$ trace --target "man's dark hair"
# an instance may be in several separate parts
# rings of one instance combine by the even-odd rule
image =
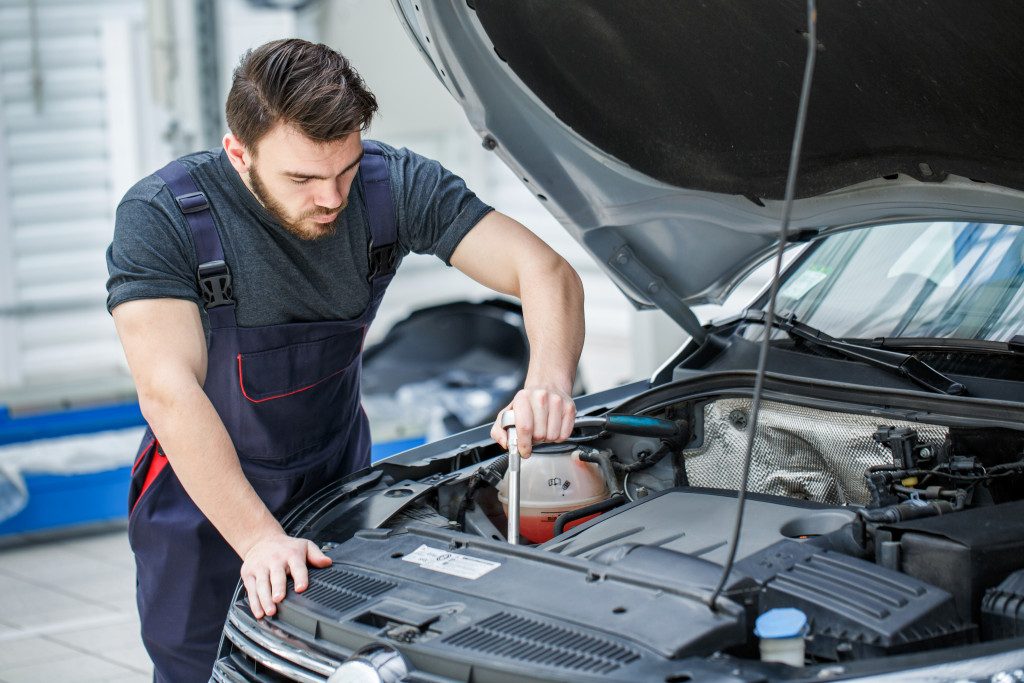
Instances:
[[[246,52],[234,72],[232,85],[226,101],[226,120],[231,131],[242,144],[253,149],[260,139],[277,123],[286,123],[294,126],[310,139],[322,142],[334,141],[367,128],[377,108],[377,101],[345,57],[323,44],[315,44],[299,39],[284,39],[270,42]]]

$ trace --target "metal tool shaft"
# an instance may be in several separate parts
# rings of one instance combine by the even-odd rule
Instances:
[[[508,468],[508,516],[507,539],[510,544],[517,545],[519,538],[520,516],[520,470],[521,458],[518,447],[517,431],[515,425],[514,411],[508,410],[502,414],[502,428],[507,432],[509,461]]]

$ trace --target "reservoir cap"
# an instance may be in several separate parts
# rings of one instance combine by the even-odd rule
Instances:
[[[794,608],[774,608],[762,614],[756,619],[754,634],[758,637],[764,639],[776,639],[801,637],[806,634],[808,622],[806,615],[801,610]]]

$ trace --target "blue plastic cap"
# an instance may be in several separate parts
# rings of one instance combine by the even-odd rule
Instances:
[[[767,611],[756,619],[754,634],[758,637],[764,639],[775,639],[801,637],[806,633],[808,621],[806,616],[801,610],[794,608],[776,608]]]

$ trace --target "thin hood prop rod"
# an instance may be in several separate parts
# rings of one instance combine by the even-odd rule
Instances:
[[[787,239],[806,118],[817,47],[816,30],[816,11],[815,0],[807,0],[807,53],[786,185],[781,224],[767,311],[768,320],[775,320],[775,309],[784,252]],[[766,333],[761,344],[753,394],[741,482],[738,492],[735,522],[729,546],[729,553],[719,581],[707,603],[713,611],[717,610],[717,601],[727,583],[735,560],[745,506],[753,446],[757,431],[758,418],[765,377],[771,335]]]

